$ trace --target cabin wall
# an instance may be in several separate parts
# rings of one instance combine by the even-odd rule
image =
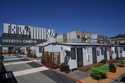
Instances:
[[[125,57],[125,50],[123,50],[123,47],[113,47],[109,48],[111,47],[96,46],[83,46],[85,47],[72,46],[56,45],[49,45],[45,47],[44,46],[44,51],[51,52],[59,52],[60,54],[60,64],[65,62],[65,60],[64,60],[66,55],[66,51],[69,51],[71,53],[70,58],[68,62],[69,68],[71,69],[78,68],[79,66],[78,61],[79,63],[78,55],[79,53],[79,58],[82,57],[83,57],[83,62],[82,66],[85,66],[90,65],[95,63],[93,62],[95,60],[96,60],[95,62],[96,64],[97,63],[105,59],[107,60],[116,59],[118,56],[118,58],[123,57]],[[75,54],[74,52],[75,55],[75,58],[73,58],[72,53],[72,48],[76,49],[75,50]],[[81,54],[81,51],[78,50],[82,49],[82,54],[80,56],[79,51]],[[95,53],[95,57],[94,55],[93,53]],[[81,63],[81,58],[80,61]],[[117,52],[116,50],[117,48]],[[121,50],[122,48],[122,52]]]
[[[116,47],[111,47],[112,57],[112,59],[116,59],[115,48]]]
[[[42,55],[42,50],[41,52],[38,46],[33,48],[36,50],[34,52],[36,53],[36,57],[41,57]]]
[[[77,59],[77,48],[75,47],[70,47],[71,51],[70,52],[70,59],[68,63],[70,69],[73,69],[78,68]]]
[[[104,54],[102,55],[101,47],[97,47],[96,49],[97,55],[96,54],[97,58],[97,63],[103,60],[104,58]]]
[[[110,51],[108,49],[107,54],[107,60],[110,60]]]
[[[41,57],[42,55],[42,49],[41,51],[39,46],[32,46],[31,48],[30,46],[31,54],[32,54],[36,56],[37,57]],[[27,56],[26,46],[25,48],[22,48]]]
[[[26,47],[22,47],[20,48],[21,52],[22,52],[24,53],[19,56],[27,56],[27,54]]]
[[[49,45],[45,47],[44,46],[44,51],[49,52],[60,52],[60,63],[64,63],[64,59],[66,55],[65,51],[68,50],[66,51],[70,51],[70,47],[69,46],[57,45]]]
[[[66,54],[64,50],[60,52],[60,63],[64,63],[64,58],[66,55]]]
[[[118,58],[122,57],[121,56],[121,52],[120,54],[121,47],[117,47],[118,51]]]
[[[125,57],[125,51],[122,52],[122,57]]]
[[[7,53],[8,51],[8,47],[2,47],[2,52]],[[8,56],[10,54],[4,54],[4,56]]]
[[[125,47],[123,47],[122,53],[122,57],[125,57]]]
[[[78,68],[77,64],[77,60],[73,59],[70,58],[70,59],[68,63],[70,69],[73,69]]]
[[[93,60],[92,56],[93,58],[92,53],[92,47],[84,47],[83,50],[83,66],[89,65],[92,64]]]

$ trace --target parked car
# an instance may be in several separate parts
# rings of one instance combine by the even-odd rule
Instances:
[[[112,83],[125,83],[125,74],[122,75],[118,78],[117,79],[112,81]]]

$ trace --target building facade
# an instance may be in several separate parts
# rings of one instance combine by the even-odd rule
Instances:
[[[48,64],[52,66],[53,65],[59,65],[63,63],[68,64],[70,69],[74,69],[79,67],[86,66],[98,63],[102,61],[102,60],[106,60],[108,61],[113,59],[124,58],[125,58],[125,46],[106,45],[104,44],[95,44],[79,43],[53,43],[43,46],[44,50],[43,51],[42,59],[41,59],[42,61],[41,62],[46,65],[47,64],[48,66]]]
[[[73,32],[69,32],[65,34],[57,35],[57,42],[62,43],[60,42],[65,43],[93,43],[91,44],[97,43],[102,44],[106,44],[110,43],[108,37],[95,33],[85,32],[71,31]]]
[[[11,51],[12,53],[12,51],[16,52],[18,50],[23,47],[25,47],[25,51],[26,49],[26,47],[30,47],[38,44],[41,43],[45,42],[51,38],[54,38],[55,36],[55,30],[53,29],[51,29],[43,27],[36,27],[28,25],[20,25],[12,24],[4,23],[2,29],[3,27],[3,31],[2,32],[0,41],[1,45],[1,52],[6,52]]]
[[[125,45],[125,34],[120,34],[116,36],[110,38],[111,42],[111,44],[124,45]]]

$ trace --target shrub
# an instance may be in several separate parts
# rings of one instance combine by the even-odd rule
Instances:
[[[62,63],[60,66],[60,71],[68,73],[70,71],[69,66],[68,64]]]
[[[116,69],[115,64],[111,63],[109,65],[109,71],[115,73],[116,71]]]
[[[120,64],[125,64],[125,60],[120,60]]]
[[[102,60],[98,63],[106,64],[107,60],[103,59],[105,60]]]
[[[97,71],[93,71],[93,73],[91,73],[91,75],[94,79],[98,80],[101,79],[106,78],[106,77],[105,73],[104,73]]]
[[[106,78],[106,71],[107,73],[109,69],[108,68],[106,65],[103,65],[99,67],[95,67],[91,69],[91,73],[90,74],[93,78],[98,80],[101,79]]]
[[[121,67],[125,67],[125,60],[120,60],[118,66]]]

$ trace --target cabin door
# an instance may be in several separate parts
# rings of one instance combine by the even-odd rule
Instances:
[[[82,67],[83,65],[83,52],[82,48],[77,48],[77,63],[78,67]]]
[[[105,47],[103,51],[104,51],[104,59],[107,60],[108,60],[107,55],[107,47]]]
[[[97,63],[97,58],[96,51],[96,47],[93,47],[92,50],[93,59],[93,63]]]
[[[116,58],[118,59],[119,58],[118,53],[118,47],[115,47]]]
[[[53,68],[59,66],[60,62],[60,53],[58,52],[53,53],[55,52],[45,52],[43,56],[42,57],[42,62],[43,64]]]

